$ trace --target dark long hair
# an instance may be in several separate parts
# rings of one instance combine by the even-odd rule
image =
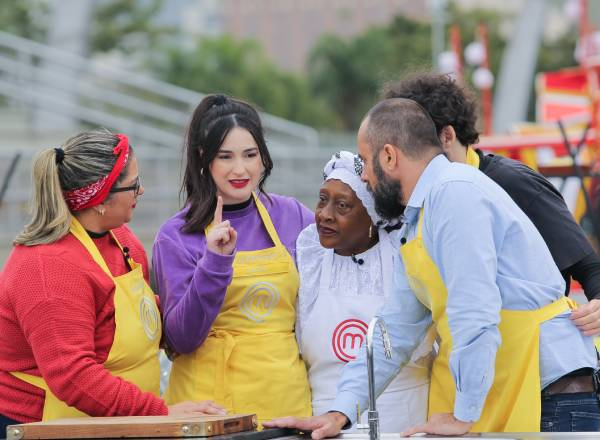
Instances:
[[[264,184],[272,169],[273,165],[266,143],[261,122],[257,111],[249,104],[243,101],[223,95],[207,95],[199,104],[193,113],[188,129],[185,142],[185,153],[187,160],[181,191],[186,193],[186,204],[189,208],[185,215],[184,232],[192,232],[203,231],[213,219],[217,196],[217,188],[211,175],[209,166],[217,154],[228,133],[235,127],[240,127],[248,131],[254,139],[258,147],[264,168],[264,172],[259,181],[258,186],[259,191],[264,192]]]

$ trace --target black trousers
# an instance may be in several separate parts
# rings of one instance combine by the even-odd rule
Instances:
[[[6,427],[9,425],[19,424],[22,423],[15,420],[14,420],[4,416],[4,415],[0,414],[0,439],[5,439],[6,435]]]

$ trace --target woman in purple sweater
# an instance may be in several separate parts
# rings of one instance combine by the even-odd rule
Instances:
[[[193,114],[186,140],[187,163],[183,184],[186,194],[186,206],[160,228],[153,249],[153,265],[164,314],[164,330],[169,347],[178,354],[174,360],[165,397],[167,403],[204,399],[215,400],[234,413],[257,413],[260,421],[286,415],[307,416],[311,414],[310,390],[304,365],[300,357],[294,333],[295,308],[299,279],[295,264],[295,242],[299,233],[315,220],[312,212],[294,199],[264,192],[263,187],[273,165],[264,138],[258,112],[247,103],[221,95],[209,95],[203,99]]]

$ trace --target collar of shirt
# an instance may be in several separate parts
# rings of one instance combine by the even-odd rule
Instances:
[[[413,224],[416,223],[420,210],[423,206],[426,197],[431,190],[433,185],[441,173],[441,170],[450,164],[449,160],[443,154],[439,154],[430,161],[419,178],[408,201],[404,214],[403,223]]]

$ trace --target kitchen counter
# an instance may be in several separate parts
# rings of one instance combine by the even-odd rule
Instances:
[[[426,438],[429,439],[442,439],[473,438],[491,440],[497,439],[510,440],[600,440],[600,432],[597,433],[591,432],[589,433],[497,433],[469,434],[457,437],[450,437],[426,435],[416,435],[409,438],[416,439]],[[310,440],[309,434],[302,434],[290,429],[268,429],[261,431],[248,431],[232,434],[208,437],[186,437],[189,438],[203,438],[207,440]],[[340,440],[369,440],[368,432],[364,433],[354,433],[341,434],[334,438]],[[381,440],[397,440],[406,438],[408,437],[401,437],[399,433],[381,433]],[[156,438],[139,438],[136,440],[156,440]]]

